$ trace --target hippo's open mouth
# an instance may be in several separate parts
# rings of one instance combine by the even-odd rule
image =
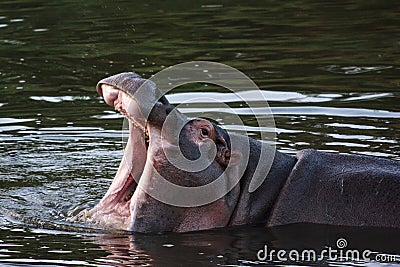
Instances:
[[[131,222],[131,210],[130,212],[131,199],[136,189],[146,163],[150,138],[150,127],[135,100],[128,94],[112,86],[103,84],[97,87],[99,93],[107,104],[114,106],[115,110],[119,112],[127,118],[129,122],[129,137],[125,148],[124,155],[116,175],[106,194],[97,206],[90,211],[87,217],[94,222],[112,228],[127,229]]]

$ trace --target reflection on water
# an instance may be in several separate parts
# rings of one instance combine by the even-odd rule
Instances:
[[[365,229],[346,227],[332,227],[304,224],[280,227],[269,229],[259,226],[252,226],[179,234],[170,233],[161,235],[142,234],[66,232],[44,229],[8,228],[4,227],[0,229],[3,239],[0,245],[0,263],[53,264],[68,266],[174,266],[178,265],[213,266],[285,266],[279,259],[276,252],[280,250],[301,252],[306,250],[315,252],[315,259],[312,263],[293,256],[294,260],[289,261],[292,266],[327,266],[331,263],[335,266],[378,266],[373,260],[380,257],[388,257],[399,253],[398,242],[399,232],[388,229]],[[368,257],[372,261],[366,261],[361,255],[357,261],[353,261],[341,256],[342,247],[338,247],[338,239],[344,239],[349,250],[362,252],[368,251]],[[261,250],[269,252],[275,251],[270,260],[259,259],[257,253]],[[329,261],[327,254],[322,253],[332,249],[331,255],[338,258],[334,261]]]
[[[276,248],[311,247],[318,249],[334,245],[338,237],[347,237],[350,245],[398,255],[400,251],[392,242],[398,240],[398,232],[379,229],[367,230],[296,225],[276,230],[253,227],[177,235],[171,234],[152,236],[111,233],[67,221],[68,214],[93,206],[103,195],[115,173],[122,155],[122,117],[104,104],[94,90],[95,82],[108,75],[132,69],[146,78],[167,66],[194,60],[212,60],[237,68],[255,81],[268,101],[275,117],[276,129],[256,127],[253,112],[261,116],[264,112],[263,101],[254,97],[254,92],[245,90],[236,95],[224,89],[205,84],[175,89],[167,98],[174,104],[186,103],[180,109],[191,116],[211,117],[228,130],[240,132],[242,126],[226,124],[232,114],[239,114],[250,137],[259,138],[262,131],[276,131],[277,137],[272,141],[280,151],[293,154],[302,149],[311,148],[327,151],[363,154],[400,160],[399,130],[400,126],[399,29],[399,4],[380,1],[341,1],[332,3],[303,1],[198,2],[178,1],[138,3],[124,0],[109,2],[64,0],[51,3],[38,0],[19,0],[0,2],[0,174],[0,263],[16,264],[91,265],[190,265],[272,265],[280,262],[258,262],[256,252],[266,244]],[[365,265],[355,261],[331,262],[325,260],[315,265]],[[221,109],[221,105],[205,98],[227,103],[232,109]],[[243,98],[256,107],[251,112],[243,102]],[[379,263],[368,262],[369,267]]]

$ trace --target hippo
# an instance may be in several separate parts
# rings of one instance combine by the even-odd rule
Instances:
[[[96,86],[97,91],[107,104],[113,107],[127,118],[129,123],[129,136],[121,163],[114,179],[105,195],[96,206],[84,214],[85,220],[105,228],[126,230],[137,232],[187,232],[222,227],[255,224],[270,227],[299,223],[343,226],[400,228],[400,161],[368,156],[323,152],[310,149],[302,150],[294,156],[285,154],[277,151],[262,142],[243,135],[231,134],[216,124],[206,119],[187,117],[171,105],[165,97],[159,93],[157,85],[132,72],[125,72],[100,80]],[[171,183],[189,188],[200,187],[213,182],[224,174],[222,181],[215,189],[228,188],[222,196],[209,203],[191,206],[179,205],[163,202],[151,192],[157,192],[165,186],[155,178],[157,173]],[[189,171],[176,167],[167,156],[167,150],[179,151],[186,158],[195,162],[204,152],[207,156],[209,144],[214,144],[214,153],[210,156],[208,165],[195,171]],[[263,177],[261,185],[255,191],[249,190],[257,164],[271,161],[271,167],[259,173]],[[147,83],[142,99],[135,99],[135,91]],[[240,146],[232,147],[233,139],[240,143],[248,144],[248,151],[242,151]],[[150,107],[146,106],[146,99],[155,99],[155,104]],[[162,127],[168,117],[170,126]],[[183,124],[182,128],[176,127],[175,121]],[[180,195],[176,194],[172,196],[179,201]],[[167,128],[162,139],[162,128]],[[249,160],[242,160],[246,154]]]

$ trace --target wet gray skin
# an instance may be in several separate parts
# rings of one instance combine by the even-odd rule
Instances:
[[[389,227],[400,228],[400,162],[366,156],[333,154],[309,150],[302,151],[295,157],[276,152],[266,155],[274,155],[272,167],[263,173],[264,181],[256,191],[250,193],[248,189],[258,162],[266,159],[260,159],[260,149],[267,149],[258,141],[245,136],[229,135],[225,130],[205,119],[189,119],[171,106],[154,84],[133,73],[121,73],[102,80],[97,84],[97,90],[107,103],[128,118],[130,134],[124,155],[115,178],[107,192],[100,202],[84,216],[86,220],[106,228],[120,229],[141,232],[163,232],[167,231],[184,232],[236,225],[253,224],[261,224],[272,226],[303,222],[338,225]],[[190,187],[197,187],[210,183],[219,177],[227,168],[229,162],[233,167],[228,170],[227,181],[236,178],[240,180],[227,194],[211,203],[195,207],[183,207],[166,204],[148,195],[147,190],[157,190],[158,185],[154,178],[153,172],[149,171],[151,166],[164,178],[175,184]],[[176,167],[170,163],[163,149],[179,149],[187,159],[196,160],[200,155],[200,150],[210,142],[214,142],[216,149],[216,154],[207,168],[194,172],[186,171]],[[230,149],[232,136],[250,144],[249,161],[243,160],[244,151]],[[185,126],[181,130],[173,124],[167,126],[165,138],[161,138],[162,127],[168,115],[172,115],[173,120]],[[146,82],[144,93],[137,96],[134,92]],[[243,175],[236,177],[237,169],[244,169]],[[156,105],[146,105],[152,102]]]

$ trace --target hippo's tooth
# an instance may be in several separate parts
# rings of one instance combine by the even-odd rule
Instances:
[[[127,202],[128,201],[132,198],[134,191],[132,191],[126,196],[125,196],[124,200]]]

